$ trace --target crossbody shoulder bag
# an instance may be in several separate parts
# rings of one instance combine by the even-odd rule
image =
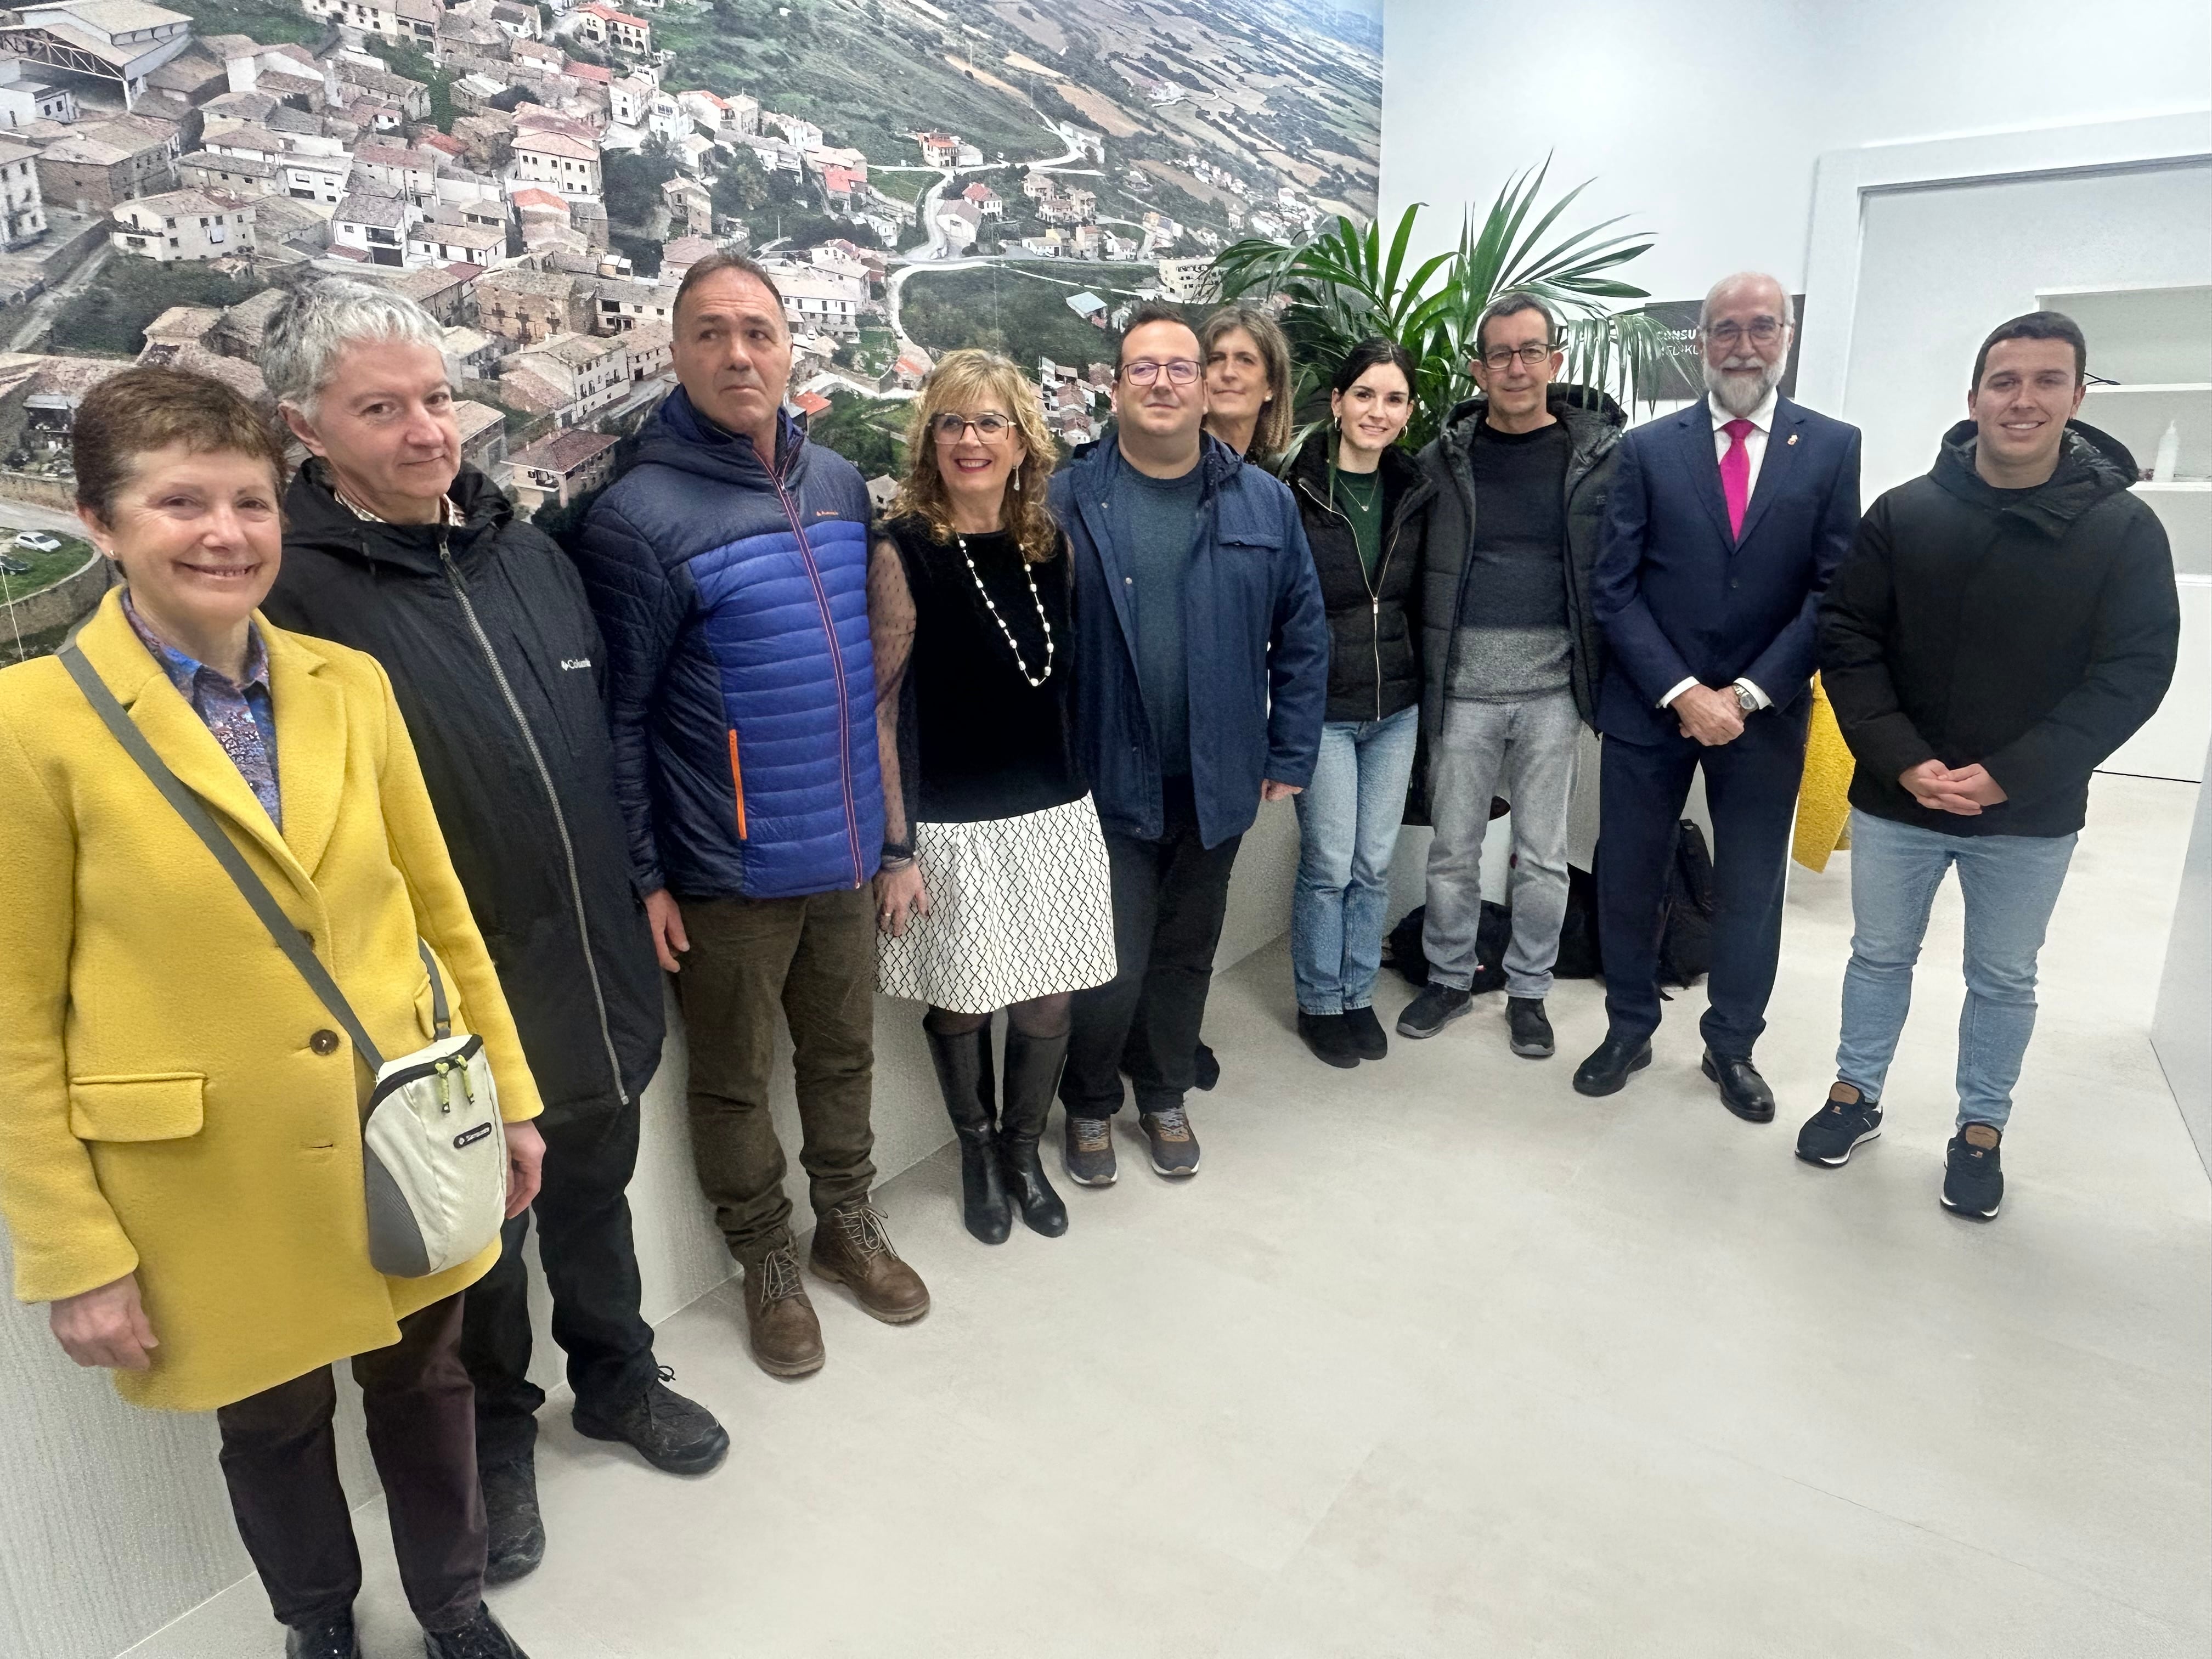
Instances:
[[[362,1124],[369,1261],[379,1272],[395,1277],[420,1279],[471,1261],[499,1235],[507,1198],[508,1164],[494,1079],[478,1035],[452,1036],[445,989],[427,944],[416,944],[430,980],[435,1042],[386,1061],[331,975],[198,797],[173,773],[129,717],[72,639],[57,655],[117,740],[222,867],[283,953],[347,1035],[374,1079]]]

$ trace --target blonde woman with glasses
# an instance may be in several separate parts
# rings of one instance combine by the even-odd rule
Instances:
[[[908,427],[908,475],[872,550],[868,582],[887,813],[883,872],[877,877],[882,991],[928,1004],[924,1026],[961,1151],[963,1221],[987,1244],[1006,1239],[1015,1205],[1030,1227],[1049,1237],[1065,1232],[1068,1216],[1041,1165],[1037,1148],[1068,1044],[1070,993],[1112,980],[1116,969],[1108,852],[1073,750],[1069,568],[1066,541],[1044,501],[1054,451],[1036,386],[1002,356],[965,349],[946,355],[924,385]],[[992,1016],[1008,1011],[1003,1079],[993,1066]]]

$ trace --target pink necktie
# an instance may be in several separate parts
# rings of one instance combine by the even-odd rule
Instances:
[[[1729,437],[1729,447],[1720,459],[1719,467],[1732,538],[1740,538],[1749,496],[1750,469],[1746,439],[1754,429],[1754,423],[1747,419],[1736,418],[1725,422],[1722,428]]]

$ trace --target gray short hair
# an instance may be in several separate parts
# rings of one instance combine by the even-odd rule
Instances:
[[[1707,324],[1714,299],[1724,289],[1741,281],[1752,280],[1771,283],[1781,295],[1784,326],[1794,329],[1796,321],[1793,298],[1786,284],[1767,272],[1747,270],[1729,275],[1713,284],[1700,304],[1698,325],[1702,330]]]
[[[434,318],[416,301],[387,289],[349,278],[331,277],[313,282],[292,291],[273,313],[264,331],[260,367],[271,395],[280,405],[291,405],[314,419],[318,397],[329,383],[340,355],[349,344],[371,341],[422,346],[444,353],[444,330]]]

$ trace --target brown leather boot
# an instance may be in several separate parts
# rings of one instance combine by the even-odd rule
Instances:
[[[810,1266],[823,1279],[847,1286],[864,1310],[884,1322],[906,1323],[919,1319],[929,1310],[929,1293],[916,1273],[899,1257],[890,1242],[882,1216],[864,1198],[845,1204],[819,1218],[810,1253]]]
[[[744,1291],[751,1351],[757,1364],[771,1375],[787,1378],[810,1375],[820,1370],[826,1360],[819,1324],[805,1288],[793,1248],[787,1243],[745,1264]]]

